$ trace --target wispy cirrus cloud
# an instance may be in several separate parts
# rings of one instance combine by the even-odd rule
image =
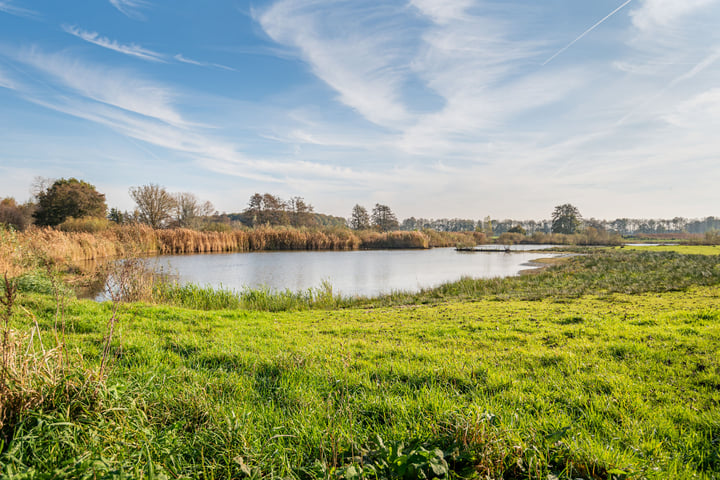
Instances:
[[[644,0],[640,6],[631,12],[631,16],[634,26],[640,30],[647,30],[660,27],[664,27],[677,22],[684,16],[705,8],[714,4],[718,4],[718,0],[684,0],[680,1],[672,0]]]
[[[419,0],[386,3],[378,10],[354,0],[295,2],[279,0],[254,17],[270,38],[282,46],[294,50],[316,77],[339,94],[336,100],[379,128],[379,133],[367,127],[362,135],[347,134],[350,130],[330,122],[305,123],[278,136],[278,140],[301,146],[316,156],[319,148],[363,148],[420,166],[451,186],[463,183],[449,178],[459,174],[458,164],[465,178],[502,177],[527,192],[552,197],[534,185],[543,176],[544,189],[573,184],[578,196],[603,184],[631,185],[651,161],[665,169],[673,168],[675,155],[684,150],[700,157],[720,147],[716,141],[694,142],[686,129],[673,136],[672,130],[687,120],[700,102],[715,99],[715,93],[687,101],[687,95],[709,82],[716,67],[720,0],[634,0],[619,0],[575,40],[550,56],[547,39],[555,36],[557,16],[552,6],[538,5],[531,9],[523,2]],[[598,45],[579,42],[593,31],[602,39],[604,31],[598,27],[611,18],[616,19],[612,36],[604,36],[604,57],[573,55],[573,62],[550,62],[571,47],[596,49]],[[632,121],[619,125],[617,119],[633,111]],[[370,41],[357,41],[359,30]],[[470,187],[456,188],[459,197]],[[444,159],[436,165],[428,162],[433,158]],[[714,115],[715,108],[697,114]]]
[[[0,87],[10,89],[15,89],[15,84],[9,77],[9,76],[0,69]]]
[[[32,67],[39,73],[44,75],[58,88],[68,89],[83,97],[137,114],[156,119],[166,123],[181,126],[189,124],[173,106],[175,94],[171,89],[119,68],[110,69],[79,60],[64,53],[45,53],[37,49],[31,49],[17,53],[16,60]]]
[[[145,60],[155,62],[168,63],[168,55],[148,49],[134,43],[127,44],[123,44],[115,40],[112,40],[96,32],[84,30],[74,25],[63,25],[62,27],[65,32],[70,34],[87,42],[113,51]],[[200,61],[188,58],[180,54],[176,54],[172,58],[181,63],[209,68],[213,68],[230,71],[237,71],[234,68],[224,65],[216,63]]]
[[[130,139],[172,151],[192,159],[201,167],[207,170],[270,184],[304,181],[316,184],[320,182],[334,182],[365,181],[369,184],[384,177],[382,173],[358,171],[352,168],[304,160],[253,157],[242,152],[241,148],[233,142],[210,134],[216,128],[187,120],[174,105],[177,96],[171,88],[145,79],[125,70],[84,62],[65,53],[43,53],[35,49],[18,53],[15,59],[36,71],[33,77],[36,83],[23,85],[17,90],[25,100],[54,111],[86,120],[111,129]]]
[[[0,12],[2,12],[17,16],[26,17],[35,17],[39,14],[32,10],[16,6],[11,1],[7,0],[0,0]]]
[[[411,71],[409,62],[412,57],[413,43],[407,41],[407,36],[412,34],[413,27],[406,24],[403,18],[405,8],[391,3],[372,8],[362,4],[344,1],[330,8],[326,1],[316,1],[300,3],[288,0],[281,0],[262,12],[256,12],[255,17],[267,34],[276,42],[294,48],[302,59],[308,63],[314,73],[338,93],[340,102],[357,111],[371,122],[391,128],[409,121],[409,113],[403,104],[401,88]]]
[[[237,71],[233,68],[225,65],[215,63],[198,61],[186,57],[181,54],[176,54],[173,58],[178,61],[182,63],[198,66],[204,67],[215,68],[230,71]]]
[[[96,32],[83,30],[75,26],[63,25],[63,30],[68,33],[92,44],[127,55],[133,56],[145,60],[156,62],[166,62],[165,57],[163,54],[147,49],[135,44],[122,44],[116,41],[103,36]]]
[[[145,16],[137,10],[145,8],[149,6],[148,2],[144,0],[109,0],[110,4],[123,14],[130,18],[140,20],[145,20]]]
[[[282,0],[255,17],[267,34],[277,42],[296,49],[298,56],[308,63],[315,75],[337,92],[339,101],[357,112],[367,120],[397,134],[393,147],[407,153],[432,155],[450,153],[473,157],[487,142],[483,133],[499,128],[514,115],[554,102],[580,83],[577,75],[539,73],[518,77],[542,50],[540,42],[516,39],[518,29],[498,15],[484,14],[482,1],[468,0],[450,3],[440,0],[415,0],[408,4],[390,2],[379,9],[354,1],[332,2],[317,0],[303,4]],[[294,137],[311,143],[333,135],[315,135],[303,129],[302,134],[295,132]],[[431,105],[419,106],[414,97],[406,92],[410,89],[418,89],[421,98],[435,98]]]

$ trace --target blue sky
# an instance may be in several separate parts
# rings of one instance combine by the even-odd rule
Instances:
[[[586,217],[700,217],[720,214],[720,0],[412,0],[375,2],[344,0],[211,1],[101,0],[90,2],[43,0],[0,0],[0,195],[26,200],[34,177],[79,177],[96,185],[114,208],[133,209],[127,188],[148,183],[162,184],[172,191],[190,191],[224,211],[241,211],[253,192],[271,192],[284,198],[301,195],[321,212],[348,217],[353,204],[387,203],[400,217],[547,218],[556,204],[573,202]]]

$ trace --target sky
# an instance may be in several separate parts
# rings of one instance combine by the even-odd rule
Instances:
[[[78,178],[94,184],[113,208],[133,210],[128,188],[154,182],[174,192],[191,192],[223,212],[241,212],[254,192],[271,193],[286,199],[300,195],[319,212],[347,217],[356,203],[371,209],[377,203],[389,205],[398,217],[547,219],[556,205],[573,203],[585,218],[659,218],[720,216],[720,0],[284,0],[248,2],[244,0],[96,0],[91,2],[46,0],[0,0],[0,195],[27,201],[35,178]]]

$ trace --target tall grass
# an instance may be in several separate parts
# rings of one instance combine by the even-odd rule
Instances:
[[[318,287],[294,292],[290,290],[273,290],[267,287],[255,288],[245,288],[239,292],[221,287],[201,286],[190,284],[182,285],[160,281],[155,284],[153,295],[153,302],[167,304],[202,310],[238,309],[275,312],[284,311],[296,311],[312,309],[332,309],[350,305],[353,301],[334,292],[332,285],[325,281]]]
[[[81,396],[92,395],[96,388],[91,383],[96,377],[92,371],[77,363],[69,365],[65,341],[64,303],[60,300],[61,290],[54,289],[55,316],[50,329],[42,329],[34,313],[21,304],[20,290],[15,281],[10,280],[6,272],[0,283],[0,347],[1,351],[0,368],[0,452],[5,450],[9,440],[14,437],[17,424],[32,412],[60,404],[65,404],[82,392]]]

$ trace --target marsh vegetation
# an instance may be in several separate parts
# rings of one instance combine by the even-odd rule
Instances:
[[[37,280],[9,279],[4,292],[3,416],[1,461],[3,478],[112,478],[118,474],[138,478],[550,478],[715,478],[720,469],[717,445],[720,440],[720,359],[719,256],[621,250],[587,251],[534,274],[504,279],[465,279],[432,289],[373,298],[343,298],[326,285],[305,293],[247,291],[240,295],[221,290],[134,283],[126,286],[135,295],[151,294],[141,303],[79,301],[60,288],[53,267],[34,271]]]

